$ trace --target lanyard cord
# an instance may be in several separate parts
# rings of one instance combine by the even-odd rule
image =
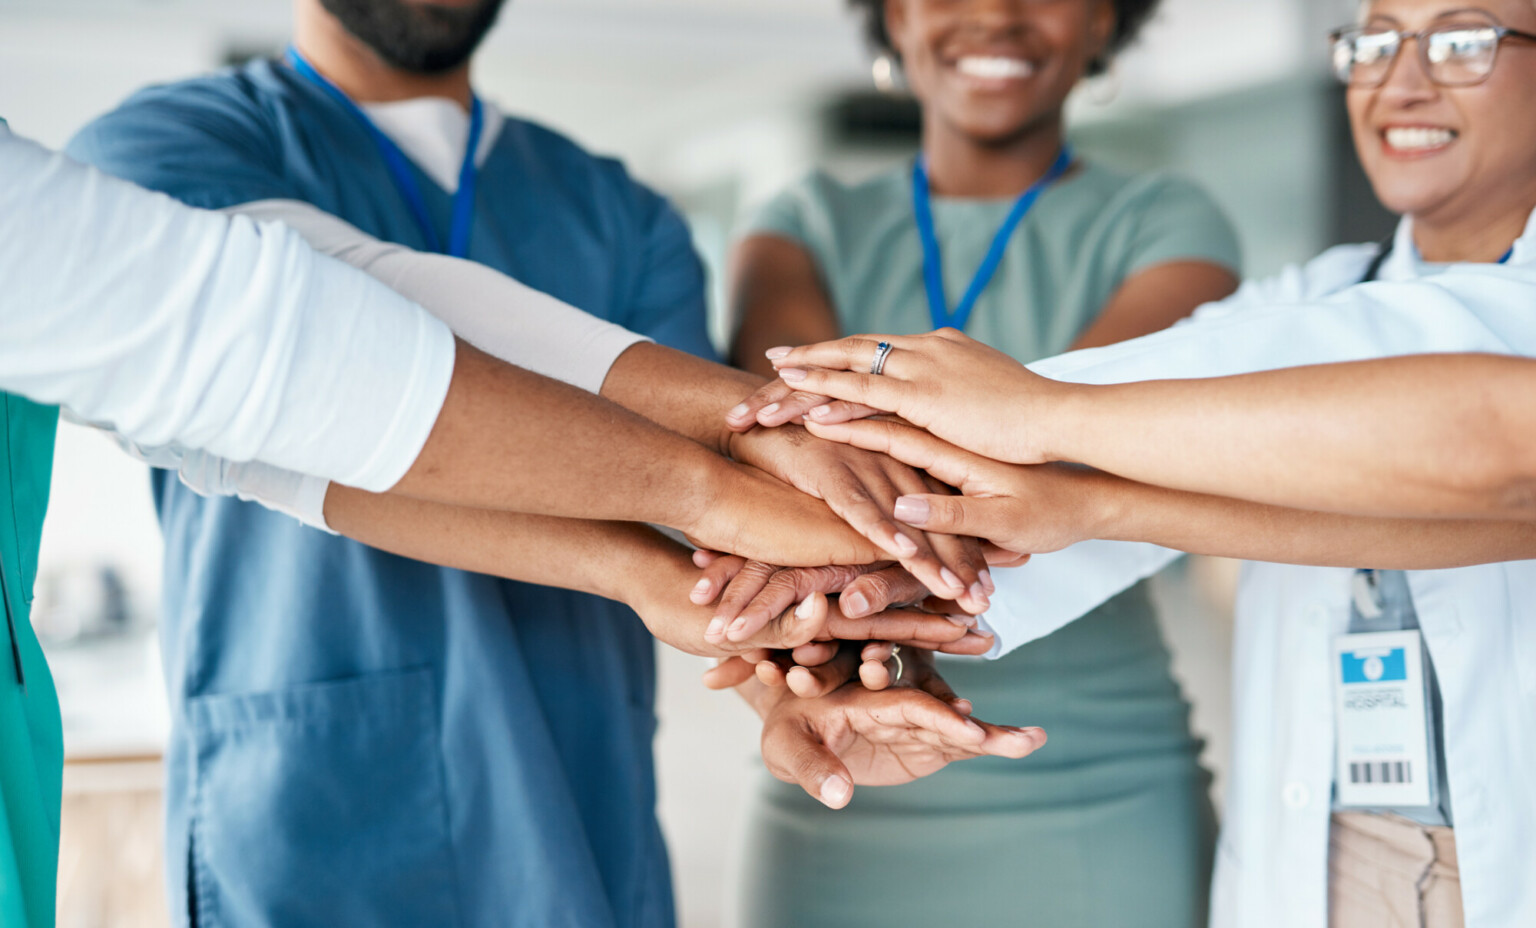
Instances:
[[[483,128],[483,106],[477,95],[471,96],[471,118],[465,153],[459,175],[459,186],[453,197],[450,236],[446,250],[430,215],[408,158],[395,142],[382,132],[361,108],[334,84],[318,72],[292,45],[286,51],[286,59],[297,73],[324,91],[353,115],[367,130],[386,165],[398,191],[405,200],[431,251],[466,258],[472,228],[478,172],[476,157]]]
[[[1368,283],[1377,281],[1382,268],[1393,253],[1395,242],[1395,235],[1383,241],[1362,277],[1360,283]],[[1499,260],[1497,264],[1507,264],[1513,255],[1514,248],[1513,244]]]
[[[1019,196],[996,234],[982,263],[953,313],[949,312],[943,278],[942,261],[931,207],[928,176],[925,159],[921,156],[915,161],[912,177],[912,191],[915,215],[924,255],[923,270],[933,328],[949,326],[963,331],[977,301],[1002,262],[1008,242],[1019,225],[1043,192],[1066,173],[1073,159],[1071,148],[1064,146],[1055,161],[1044,175]]]

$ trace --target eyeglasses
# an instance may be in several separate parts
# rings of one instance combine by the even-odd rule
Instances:
[[[1410,33],[1376,26],[1342,28],[1331,32],[1333,70],[1336,77],[1348,86],[1370,88],[1384,84],[1405,41],[1412,38],[1417,41],[1420,64],[1430,80],[1439,86],[1456,87],[1476,85],[1487,79],[1492,71],[1499,47],[1505,39],[1536,41],[1536,35],[1508,28],[1484,14],[1471,11],[1451,14],[1455,20]]]

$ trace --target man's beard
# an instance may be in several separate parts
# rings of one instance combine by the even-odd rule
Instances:
[[[460,9],[427,4],[413,4],[400,0],[320,0],[322,7],[335,16],[346,30],[376,53],[389,66],[412,73],[437,74],[456,69],[467,61],[494,23],[505,0],[484,0],[474,7]]]

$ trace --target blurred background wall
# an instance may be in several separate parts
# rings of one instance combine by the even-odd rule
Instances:
[[[732,227],[742,211],[818,164],[849,176],[873,172],[913,153],[916,125],[910,105],[872,91],[867,50],[838,0],[513,0],[477,60],[477,87],[508,111],[549,123],[599,152],[617,155],[687,212],[717,288]],[[1073,137],[1085,155],[1128,168],[1169,168],[1196,178],[1229,210],[1241,231],[1249,275],[1266,274],[1335,242],[1379,239],[1390,227],[1354,164],[1338,92],[1325,78],[1324,34],[1351,16],[1352,0],[1167,0],[1138,47],[1124,56],[1112,76],[1090,83],[1073,103]],[[46,530],[37,618],[56,668],[64,708],[69,769],[61,885],[61,926],[163,924],[159,895],[158,756],[167,728],[153,628],[160,547],[144,473],[97,435],[62,427],[53,507]],[[291,18],[287,0],[0,0],[0,112],[18,132],[60,147],[80,125],[144,84],[187,76],[282,48]],[[684,927],[727,925],[743,801],[758,770],[754,719],[732,696],[708,694],[697,685],[698,661],[668,653],[662,662],[661,805],[672,848]],[[1208,561],[1176,567],[1160,584],[1166,627],[1220,793],[1229,724],[1226,703],[1233,565]]]

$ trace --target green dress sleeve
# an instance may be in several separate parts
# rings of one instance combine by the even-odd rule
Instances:
[[[750,214],[738,229],[737,238],[743,238],[754,235],[770,235],[786,238],[808,246],[812,243],[808,241],[803,212],[804,198],[801,183],[780,192]]]
[[[1135,210],[1139,222],[1131,242],[1127,276],[1157,265],[1175,261],[1205,261],[1224,267],[1241,277],[1241,250],[1236,228],[1207,192],[1191,181],[1173,175],[1154,175],[1148,179],[1138,197],[1140,202]]]

